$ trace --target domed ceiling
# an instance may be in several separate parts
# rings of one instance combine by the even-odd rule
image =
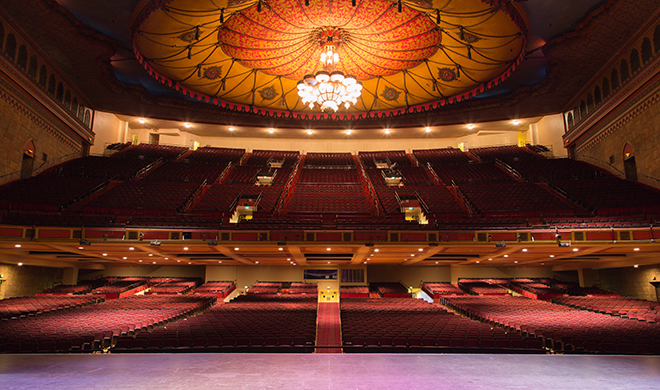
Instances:
[[[511,74],[523,58],[528,36],[526,13],[520,6],[500,0],[156,0],[142,1],[134,11],[132,25],[133,48],[137,58],[152,77],[191,98],[235,110],[288,117],[316,117],[320,115],[347,118],[388,115],[427,110],[473,97],[498,84]],[[324,69],[319,57],[329,43],[340,57],[333,69],[355,77],[363,86],[361,97],[350,107],[324,113],[317,107],[311,108],[299,98],[297,85],[305,76]]]

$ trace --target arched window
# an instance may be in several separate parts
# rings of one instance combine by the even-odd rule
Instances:
[[[602,102],[601,91],[599,86],[596,86],[594,90],[594,95],[595,105],[598,106]]]
[[[630,56],[630,62],[632,74],[633,73],[640,69],[641,65],[640,60],[639,53],[637,49],[633,49]]]
[[[654,49],[655,53],[656,53],[660,52],[660,25],[657,25],[654,32],[654,39],[653,37],[654,43]]]
[[[645,63],[649,61],[651,59],[653,55],[652,51],[651,42],[649,38],[644,38],[642,45],[642,62]]]
[[[39,72],[39,79],[38,84],[45,89],[47,84],[47,72],[46,67],[42,65]]]
[[[570,129],[574,126],[574,122],[573,115],[570,111],[567,116],[567,118],[568,128]]]
[[[55,76],[51,74],[49,78],[48,85],[48,93],[52,95],[56,95],[55,94],[56,83]]]
[[[587,106],[588,112],[592,112],[594,109],[594,101],[592,96],[591,93],[589,93],[587,99]]]
[[[611,77],[612,90],[615,91],[619,86],[619,80],[618,73],[616,69],[613,69],[611,75],[610,79]]]
[[[77,117],[82,121],[84,118],[85,109],[83,105],[79,105],[78,110]]]
[[[71,111],[75,114],[77,114],[78,106],[78,102],[76,97],[73,97],[72,102]]]
[[[608,97],[610,94],[610,85],[609,80],[608,78],[604,78],[602,83],[603,91],[603,95],[604,97]]]
[[[68,89],[65,93],[64,102],[64,106],[68,109],[70,109],[71,105],[71,94],[69,90]]]
[[[27,68],[27,50],[25,46],[21,45],[18,50],[17,64],[20,68],[25,69]]]
[[[7,37],[5,47],[5,55],[14,60],[16,55],[16,40],[14,34],[10,33]]]
[[[627,61],[625,59],[621,61],[620,69],[621,77],[621,83],[623,84],[630,76],[629,66]]]
[[[91,114],[90,110],[85,110],[84,118],[83,122],[88,128],[91,124]]]
[[[62,103],[63,99],[64,92],[62,83],[58,83],[57,87],[56,100],[60,103]]]
[[[578,106],[573,109],[574,119],[575,123],[576,123],[580,122],[581,118],[581,114]]]
[[[31,56],[28,69],[28,76],[34,80],[36,80],[37,74],[37,70],[38,66],[36,57],[35,56]]]
[[[583,101],[585,100],[581,101],[580,105],[581,119],[582,119],[586,118],[587,114],[587,107],[585,101]]]

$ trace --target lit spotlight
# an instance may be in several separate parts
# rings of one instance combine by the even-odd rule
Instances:
[[[556,256],[554,255],[549,255],[550,258],[554,258]]]
[[[106,256],[107,256],[107,253],[104,253],[101,255]]]
[[[138,121],[141,125],[142,124],[146,123],[146,120],[142,118],[138,119]]]
[[[235,130],[234,127],[230,127],[227,129],[231,132],[233,132]]]
[[[350,130],[346,130],[346,134],[349,135],[353,134],[352,133],[352,131]]]
[[[186,251],[190,248],[187,247],[183,247],[183,250]]]
[[[16,264],[19,266],[23,266],[23,264],[24,263],[20,262]]]
[[[328,251],[329,251],[332,249],[330,248],[325,249]]]
[[[477,264],[481,263],[479,262],[481,261],[476,261]]]
[[[518,120],[513,120],[512,123],[514,125],[519,125],[521,122]]]
[[[472,129],[476,126],[472,124],[468,124],[466,127],[471,130]]]
[[[314,132],[310,129],[308,129],[307,132],[308,135],[312,135],[313,133]]]
[[[524,252],[527,252],[528,250],[526,248],[521,250]]]
[[[421,252],[423,251],[423,248],[419,248],[418,251]]]
[[[635,263],[634,268],[638,268],[640,266],[636,264]]]
[[[123,260],[127,260],[127,257],[122,257]]]
[[[78,247],[79,250],[83,250],[85,248],[81,246]]]
[[[374,252],[379,252],[379,249],[374,249]]]
[[[153,260],[152,264],[156,264],[155,260],[154,262]]]
[[[390,134],[391,130],[390,132],[390,129],[385,129],[385,134]]]
[[[221,264],[222,262],[223,261],[219,261],[217,262]]]
[[[235,247],[234,249],[235,251],[239,251],[240,248],[239,247]]]
[[[506,254],[502,257],[507,258],[510,256]]]
[[[284,248],[281,247],[277,249],[280,251],[283,251]]]
[[[184,122],[184,127],[187,128],[191,128],[192,126],[192,124],[186,122],[185,124]]]
[[[134,250],[136,248],[132,247],[127,248],[130,250]]]
[[[431,128],[430,127],[426,127],[425,130],[426,133],[430,133],[431,132]]]
[[[21,248],[21,244],[15,244],[16,249],[17,248]]]
[[[639,248],[634,248],[634,251],[638,251],[641,249]]]
[[[518,262],[519,261],[515,261],[513,262],[517,264]]]
[[[577,252],[579,249],[578,248],[574,248],[573,251],[573,252]]]
[[[275,130],[273,128],[269,128],[271,129],[268,129],[268,132],[271,134],[273,134]]]

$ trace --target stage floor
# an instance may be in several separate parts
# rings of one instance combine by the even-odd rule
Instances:
[[[411,354],[185,354],[40,355],[0,355],[0,386],[1,390],[18,389],[78,390],[111,389],[186,389],[334,389],[405,390],[422,389],[426,390],[449,389],[453,390],[546,389],[600,389],[660,389],[660,356],[528,355]]]

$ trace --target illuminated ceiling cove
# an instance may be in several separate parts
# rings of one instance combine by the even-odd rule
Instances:
[[[322,115],[318,107],[311,109],[298,98],[297,82],[323,68],[319,60],[323,45],[331,38],[341,61],[335,67],[346,74],[355,76],[363,85],[362,95],[354,106],[330,115],[347,118],[388,115],[428,110],[473,97],[505,80],[523,59],[528,33],[525,11],[520,6],[502,0],[145,0],[134,10],[132,28],[135,55],[151,76],[191,98],[243,112],[265,113],[278,116],[311,118]]]

